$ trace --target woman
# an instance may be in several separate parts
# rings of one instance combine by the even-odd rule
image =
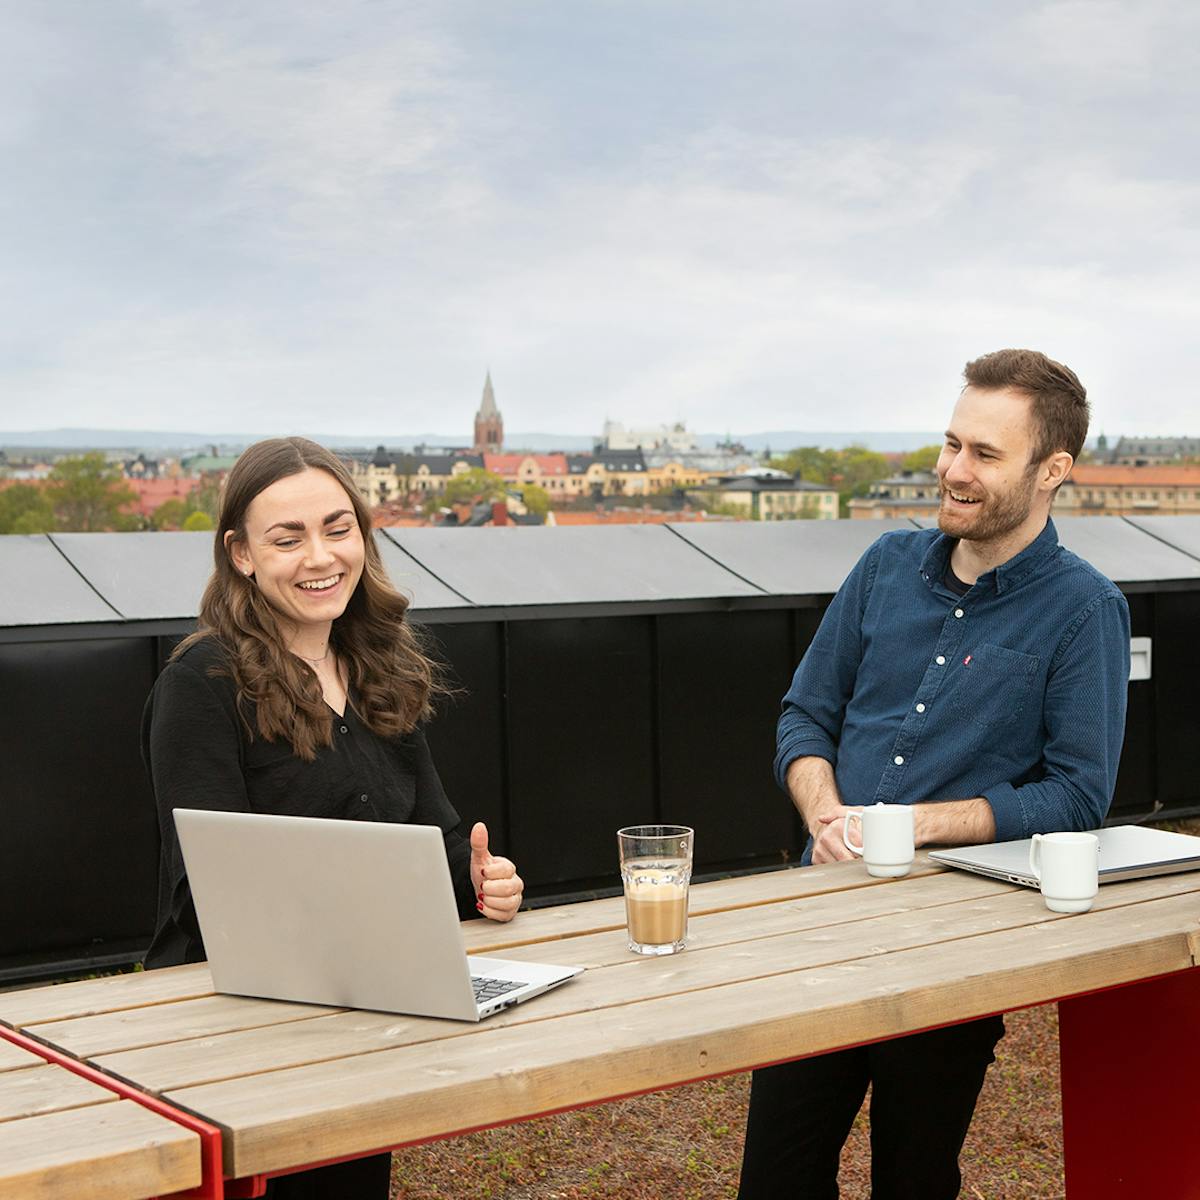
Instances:
[[[407,602],[388,582],[371,530],[369,514],[343,464],[329,451],[300,437],[261,441],[242,453],[225,483],[214,549],[215,567],[202,599],[197,631],[178,646],[150,696],[143,719],[143,750],[155,794],[162,837],[158,925],[145,965],[150,968],[204,960],[205,954],[171,814],[176,807],[212,808],[349,819],[432,824],[442,829],[460,913],[508,922],[520,906],[524,886],[511,861],[489,854],[486,826],[476,822],[467,841],[455,831],[460,822],[440,783],[419,724],[428,717],[437,687],[434,670],[406,616]],[[272,1181],[272,1197],[388,1196],[389,1154]]]

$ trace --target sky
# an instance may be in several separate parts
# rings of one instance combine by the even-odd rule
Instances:
[[[1197,434],[1200,318],[1200,6],[1189,0],[443,0],[429,4],[368,0],[0,0],[0,431],[69,427],[385,435],[432,431],[468,436],[487,370],[508,430],[596,434],[607,417],[637,428],[684,420],[693,431],[943,429],[969,359],[1000,346],[1033,346],[1074,367],[1090,391],[1094,433]]]

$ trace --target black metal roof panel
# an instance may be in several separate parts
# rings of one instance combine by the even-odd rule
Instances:
[[[52,538],[81,576],[112,606],[101,613],[69,620],[113,620],[113,609],[128,620],[192,618],[197,615],[201,596],[212,569],[212,533],[152,533],[53,534]],[[412,599],[414,609],[465,606],[463,600],[377,531],[376,541],[392,582]]]
[[[1089,517],[1053,517],[1061,545],[1087,561],[1115,583],[1141,583],[1171,580],[1200,579],[1200,562],[1149,534],[1137,524],[1147,520],[1175,521],[1188,519],[1179,517],[1125,519],[1109,516]],[[922,527],[936,526],[936,519],[913,518]]]
[[[1116,583],[1152,582],[1179,579],[1200,579],[1200,563],[1123,520],[1110,517],[1067,517],[1055,519],[1061,544],[1089,562]]]
[[[470,607],[469,602],[455,592],[399,546],[393,536],[399,529],[386,527],[376,531],[376,540],[389,576],[393,584],[410,599],[413,610]]]
[[[0,539],[0,626],[20,626],[83,622],[112,622],[117,615],[66,560],[46,535],[2,535]]]
[[[1126,517],[1126,521],[1151,536],[1182,552],[1200,560],[1200,515],[1178,515],[1176,516],[1160,516]]]
[[[761,594],[756,589],[699,553],[662,525],[632,525],[612,527],[595,526],[520,528],[393,528],[389,535],[441,579],[478,606],[502,606],[649,601]]]
[[[836,591],[861,555],[882,533],[895,529],[913,529],[912,523],[905,520],[868,520],[685,523],[671,526],[675,533],[766,592],[778,595],[824,594]]]
[[[72,565],[119,614],[130,620],[190,618],[197,614],[201,595],[212,570],[212,532],[127,532],[123,533],[58,533],[49,535]]]

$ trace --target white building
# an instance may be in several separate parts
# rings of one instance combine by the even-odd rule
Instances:
[[[603,447],[609,450],[658,450],[691,451],[696,449],[696,440],[681,421],[670,426],[663,425],[650,429],[627,429],[620,423],[606,419],[603,432]]]

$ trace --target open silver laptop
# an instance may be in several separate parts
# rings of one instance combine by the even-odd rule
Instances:
[[[1099,880],[1100,884],[1150,876],[1200,869],[1200,838],[1141,826],[1113,826],[1094,831],[1099,839]],[[942,864],[1003,880],[1035,888],[1039,885],[1029,866],[1030,838],[1014,841],[932,851],[929,857]]]
[[[219,992],[366,1009],[476,1021],[572,978],[583,969],[466,955],[441,830],[424,826],[199,810],[175,809],[174,816],[215,988]]]

